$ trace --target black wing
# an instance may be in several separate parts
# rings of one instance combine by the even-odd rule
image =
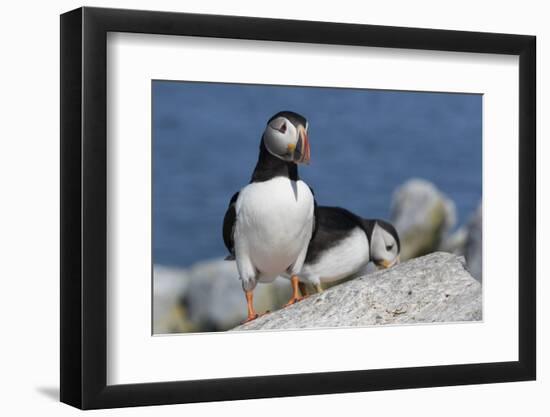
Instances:
[[[314,262],[323,252],[337,244],[340,240],[344,239],[349,235],[350,231],[357,227],[361,227],[361,222],[360,218],[347,210],[339,207],[316,206],[315,207],[315,229],[311,240],[308,249],[305,262],[310,263]]]
[[[311,186],[308,185],[309,188],[314,198],[314,213],[313,226],[312,235],[310,241],[311,242],[314,238],[315,237],[318,226],[318,205],[315,198],[315,194],[314,191]]]
[[[235,260],[234,241],[234,232],[236,220],[236,211],[235,207],[239,192],[236,192],[232,197],[230,201],[229,206],[225,214],[223,224],[223,238],[225,245],[230,253],[226,260]]]

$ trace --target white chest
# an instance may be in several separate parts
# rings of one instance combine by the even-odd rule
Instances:
[[[246,252],[252,262],[260,271],[268,274],[281,273],[296,260],[298,256],[307,245],[311,236],[313,218],[314,202],[313,196],[308,186],[302,181],[293,181],[283,177],[278,177],[268,181],[250,184],[241,191],[236,205],[237,221],[235,234],[237,251]]]

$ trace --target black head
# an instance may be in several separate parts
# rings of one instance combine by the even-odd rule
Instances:
[[[268,120],[266,128],[262,137],[262,143],[269,152],[275,157],[287,162],[301,163],[308,164],[310,159],[310,147],[307,133],[308,123],[306,119],[300,114],[290,111],[280,111]]]
[[[388,268],[398,263],[401,248],[400,244],[400,240],[396,230],[392,224],[381,219],[367,220],[365,218],[364,222],[367,233],[369,239],[370,255],[371,260],[379,267]]]
[[[378,224],[393,237],[397,245],[399,252],[401,248],[400,239],[396,229],[395,228],[392,224],[386,221],[381,219],[377,219],[376,222]]]
[[[274,115],[269,119],[267,123],[268,125],[274,120],[280,117],[286,118],[288,120],[296,127],[300,126],[301,125],[307,128],[308,123],[305,117],[295,112],[291,111],[280,111]]]

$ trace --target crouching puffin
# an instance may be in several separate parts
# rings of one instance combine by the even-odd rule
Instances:
[[[378,219],[364,219],[345,209],[338,207],[317,206],[315,212],[316,224],[315,233],[310,241],[305,261],[299,276],[301,283],[308,283],[314,286],[318,292],[322,291],[321,283],[335,281],[357,273],[371,261],[379,268],[388,268],[399,263],[400,241],[395,228],[388,222]],[[304,296],[305,284],[299,286]]]
[[[261,140],[258,161],[252,175],[251,182],[232,197],[225,215],[223,225],[223,240],[230,253],[227,259],[235,259],[246,298],[248,312],[246,321],[254,320],[258,315],[253,306],[253,290],[258,282],[272,282],[278,275],[287,274],[291,278],[293,294],[287,305],[300,301],[299,280],[297,274],[302,268],[315,223],[314,218],[314,196],[309,186],[299,178],[297,164],[308,164],[310,160],[310,147],[307,133],[308,123],[304,117],[294,112],[284,111],[276,114],[269,119]]]

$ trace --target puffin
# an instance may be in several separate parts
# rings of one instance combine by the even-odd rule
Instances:
[[[235,260],[247,304],[247,316],[245,323],[258,317],[253,305],[253,291],[258,282],[267,283],[271,282],[281,275],[286,274],[290,277],[292,288],[292,296],[285,306],[293,304],[301,300],[298,274],[302,268],[315,225],[314,213],[316,204],[312,189],[298,176],[298,164],[310,164],[310,147],[308,135],[308,122],[304,116],[291,111],[281,111],[271,117],[268,121],[260,141],[258,160],[248,185],[232,196],[223,221],[223,240],[230,254],[225,260]]]
[[[305,283],[311,284],[319,292],[323,291],[321,284],[339,280],[357,273],[371,261],[380,269],[389,268],[399,263],[400,245],[400,240],[397,232],[393,225],[381,219],[365,219],[341,207],[316,206],[315,217],[316,223],[315,232],[309,244],[305,260],[299,275],[300,283],[299,287],[303,296],[307,295]]]

